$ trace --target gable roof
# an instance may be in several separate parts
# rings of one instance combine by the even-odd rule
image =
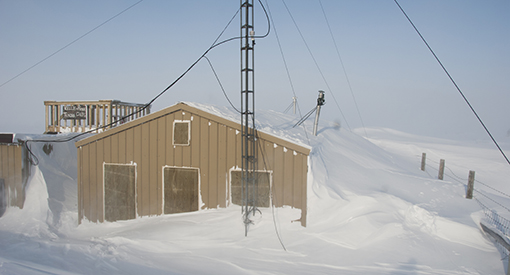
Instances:
[[[76,142],[75,147],[81,147],[94,142],[108,137],[137,126],[157,119],[176,112],[185,111],[203,117],[205,117],[211,120],[237,130],[241,131],[241,125],[236,122],[189,105],[181,102],[174,105],[153,113],[129,122],[108,130],[86,138]],[[262,131],[257,131],[260,138],[267,141],[271,141],[287,148],[306,155],[310,154],[310,148],[297,144],[293,142]]]

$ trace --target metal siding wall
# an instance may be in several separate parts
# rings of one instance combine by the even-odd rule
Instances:
[[[133,128],[133,157],[134,161],[137,165],[137,188],[136,186],[137,192],[137,214],[142,216],[143,202],[142,189],[143,181],[141,180],[142,146],[142,127],[143,126],[139,125]]]
[[[218,188],[217,196],[218,206],[221,207],[226,207],[227,195],[227,186],[226,175],[228,170],[226,165],[227,165],[226,159],[227,157],[227,127],[224,125],[218,125],[218,144],[217,149],[218,147],[217,164],[217,180],[216,180]]]
[[[157,141],[158,135],[158,125],[157,120],[150,121],[150,128],[149,147],[150,153],[149,158],[149,162],[143,164],[149,166],[149,176],[150,184],[149,188],[150,192],[149,196],[150,202],[150,211],[149,215],[157,215],[159,211],[158,200],[161,196],[161,185],[159,180],[158,182],[158,172],[161,168],[158,169],[157,154],[158,156],[158,145]]]
[[[173,166],[175,166],[175,160],[174,162],[175,153],[173,143],[173,122],[175,117],[174,114],[170,114],[166,116],[165,115],[166,125],[166,142],[168,145],[166,148],[166,165]]]
[[[10,146],[6,145],[0,145],[0,178],[3,178],[4,180],[6,195],[7,202],[9,206],[12,206],[11,193],[13,193],[12,190],[11,183],[12,181],[10,176],[9,165],[10,158],[9,154],[10,150]]]
[[[191,123],[191,130],[190,139],[191,137],[190,145],[191,163],[190,167],[199,167],[200,165],[200,146],[201,142],[200,135],[200,127],[201,129],[200,121],[200,117],[193,114],[192,117],[193,117],[193,121]]]
[[[294,206],[293,205],[293,176],[294,178],[293,169],[293,165],[294,160],[293,155],[291,150],[287,149],[286,153],[284,149],[283,155],[284,169],[284,196],[283,201],[284,205]]]
[[[118,163],[127,163],[126,156],[126,132],[124,131],[117,133],[118,139]]]
[[[23,209],[24,199],[24,193],[22,171],[22,147],[18,145],[12,145],[2,144],[0,147],[0,178],[4,179],[7,203],[8,206],[16,206]]]
[[[79,167],[79,196],[82,203],[79,207],[79,215],[84,216],[94,221],[103,221],[103,163],[128,163],[133,162],[137,164],[137,211],[140,216],[163,214],[163,166],[191,167],[200,169],[200,191],[205,208],[227,207],[230,199],[229,180],[231,168],[241,167],[241,136],[237,130],[191,112],[179,110],[174,112],[114,134],[80,148],[78,155]],[[307,156],[289,149],[285,153],[283,145],[277,145],[272,141],[259,139],[259,170],[273,171],[273,204],[278,207],[286,205],[302,209],[302,224],[306,226],[306,204]],[[173,121],[177,120],[190,120],[190,146],[173,146]]]
[[[208,208],[210,204],[209,197],[209,164],[208,166],[209,158],[209,146],[208,148],[209,140],[209,122],[206,118],[200,117],[200,162],[199,166],[201,175],[200,176],[201,185],[200,189],[202,201],[204,203],[204,207]]]
[[[16,184],[17,198],[17,205],[19,208],[23,208],[25,200],[25,192],[23,184],[22,169],[22,146],[16,146],[15,148],[11,148],[13,149],[14,161],[12,164],[11,169],[13,169],[14,183]]]
[[[294,179],[293,180],[293,207],[297,208],[302,209],[302,191],[301,186],[303,181],[302,180],[302,174],[300,173],[303,159],[302,160],[301,154],[293,152],[290,153],[293,155],[294,163],[292,171],[293,170]]]
[[[97,219],[100,223],[104,221],[104,191],[103,176],[104,170],[103,172],[104,152],[104,140],[99,140],[96,144],[95,172],[95,183],[96,187],[97,186],[95,195],[97,199],[96,204],[97,202]],[[90,176],[91,180],[94,176],[94,174],[91,174]]]
[[[99,188],[98,183],[95,176],[98,172],[101,173],[102,169],[96,171],[97,151],[97,143],[93,143],[88,146],[88,160],[87,158],[88,165],[89,187],[89,211],[88,219],[93,222],[97,222],[98,218],[98,211],[97,206],[100,202],[97,196],[97,189],[101,190],[103,188]]]
[[[191,150],[190,146],[181,146],[182,148],[182,155],[183,153],[182,162],[182,166],[185,167],[191,167]],[[187,112],[181,112],[183,113],[181,119],[182,120],[186,121],[190,121],[191,119],[191,113]],[[193,122],[191,120],[189,127],[191,127],[191,125]]]
[[[218,204],[218,181],[217,183],[218,175],[218,142],[219,144],[218,137],[218,123],[210,121],[209,130],[210,135],[209,136],[209,141],[208,148],[209,154],[208,158],[209,158],[208,162],[209,168],[209,203],[208,208],[217,208]]]
[[[277,146],[274,150],[274,167],[273,180],[275,196],[277,199],[275,206],[277,207],[281,207],[285,204],[284,199],[284,154],[282,146]]]
[[[89,158],[89,154],[90,146],[85,146],[83,149],[82,173],[83,177],[83,183],[82,187],[83,193],[84,207],[83,211],[84,217],[85,217],[90,220],[91,213],[90,212],[90,199],[91,201],[90,186],[91,183],[90,179]]]
[[[275,172],[274,165],[275,150],[273,142],[269,142],[265,140],[260,139],[259,150],[259,170],[273,171],[272,180],[271,190],[272,196],[272,203],[275,205],[281,204],[282,200],[282,193],[276,194],[275,187],[275,183],[274,176]]]
[[[226,171],[228,174],[229,179],[228,181],[230,184],[230,174],[229,172],[231,168],[235,168],[236,164],[236,158],[237,150],[236,152],[237,144],[236,130],[229,127],[225,127],[227,128],[226,139]],[[231,203],[230,198],[230,190],[231,189],[227,188],[226,193],[226,200],[228,200],[228,202],[227,206]]]
[[[307,183],[308,163],[308,156],[303,154],[300,155],[303,159],[301,170],[302,176],[302,184],[301,182],[302,194],[301,223],[302,227],[307,225]]]
[[[133,162],[134,162],[134,147],[135,149],[134,142],[134,130],[133,128],[126,130],[126,163]]]
[[[83,203],[82,192],[83,194],[82,187],[83,183],[82,176],[83,175],[82,170],[82,153],[83,147],[78,147],[77,150],[77,186],[78,198],[77,196],[78,202],[78,221],[80,225],[83,218]]]
[[[7,177],[11,191],[11,205],[19,207],[22,208],[22,204],[21,207],[20,207],[19,203],[18,194],[22,193],[18,193],[19,187],[17,186],[21,185],[15,181],[15,175],[16,171],[14,169],[15,155],[14,157],[15,148],[17,147],[12,146],[8,146],[7,149],[6,169],[8,177]]]
[[[141,152],[142,156],[140,166],[139,182],[141,186],[141,195],[142,199],[141,210],[140,216],[145,216],[150,215],[150,187],[149,162],[149,157],[150,147],[149,145],[150,125],[147,123],[141,125],[142,130],[141,133],[142,138],[141,141],[141,146],[142,150]]]
[[[164,205],[163,200],[163,195],[164,189],[163,184],[163,171],[162,167],[166,165],[166,133],[167,135],[166,126],[166,118],[164,117],[158,120],[158,138],[157,143],[158,147],[157,158],[157,169],[158,177],[157,175],[158,193],[158,200],[157,198],[158,204],[157,215],[163,214],[163,209]]]
[[[125,163],[137,163],[135,160],[135,128],[130,128],[132,129],[127,129],[125,132]],[[137,194],[135,195],[136,199],[136,205],[138,206],[139,202],[138,200],[138,196]],[[135,176],[136,178],[137,174],[138,166],[135,166]],[[138,180],[135,178],[135,184],[139,186]],[[138,215],[139,211],[138,207],[137,209],[136,207],[136,215]],[[138,186],[135,186],[135,191],[138,192]],[[103,200],[104,202],[104,197]]]

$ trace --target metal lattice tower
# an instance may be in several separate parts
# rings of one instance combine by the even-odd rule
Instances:
[[[253,0],[241,0],[241,91],[242,141],[242,201],[243,205],[242,208],[245,226],[245,235],[247,237],[248,227],[251,222],[249,218],[250,213],[255,214],[257,203],[258,189],[256,176],[257,166],[257,153],[255,124],[254,71],[254,48],[255,44],[254,29],[254,11]]]

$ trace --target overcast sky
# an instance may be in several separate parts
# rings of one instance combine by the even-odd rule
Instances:
[[[0,132],[40,133],[44,131],[44,100],[87,100],[114,99],[145,104],[171,83],[208,48],[238,9],[240,0],[207,1],[203,0],[176,1],[145,0],[10,82],[6,82],[138,1],[0,0],[0,86]],[[385,127],[416,134],[440,137],[484,140],[488,138],[465,102],[393,0],[355,1],[321,0],[332,31],[331,37],[319,0],[285,1],[327,82],[323,79],[308,50],[281,0],[262,0],[263,5],[271,12],[301,110],[304,114],[315,106],[318,90],[326,91],[326,102],[322,114],[323,120],[340,121],[343,128]],[[509,140],[510,118],[508,114],[510,99],[510,1],[432,0],[398,0],[494,135],[501,140]],[[268,38],[257,40],[255,54],[256,108],[284,111],[291,102],[293,94],[273,28]],[[153,110],[159,110],[180,101],[189,101],[228,106],[227,102],[207,62],[203,60],[175,86],[154,103]],[[208,55],[231,100],[238,106],[240,102],[240,48],[238,39],[213,49]],[[267,21],[257,1],[255,29],[259,36],[267,29]],[[222,40],[240,35],[238,16],[223,35]],[[345,69],[345,74],[332,39],[336,41]]]

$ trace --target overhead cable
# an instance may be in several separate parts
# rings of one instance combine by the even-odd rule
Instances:
[[[215,70],[211,62],[207,56],[204,56],[204,57],[207,61],[209,63],[210,67],[213,72],[222,91],[225,97],[231,106],[236,112],[240,113],[242,112],[238,110],[231,101],[226,93],[226,92]]]
[[[344,73],[348,86],[350,91],[360,120],[365,133],[365,137],[368,138],[368,136],[362,117],[358,106],[357,101],[355,96],[348,76],[341,56],[335,39],[330,25],[323,6],[321,0],[319,0],[320,5],[329,30],[329,32],[333,41],[336,51],[338,57]]]
[[[238,36],[227,39],[220,42],[217,42],[222,35],[239,12],[240,8],[239,7],[234,16],[230,20],[225,27],[207,50],[193,63],[175,80],[168,86],[136,112],[125,116],[118,119],[114,121],[109,124],[84,132],[74,136],[62,139],[46,140],[28,140],[28,142],[67,142],[87,134],[95,132],[99,130],[105,129],[119,122],[128,117],[141,112],[147,108],[156,100],[166,92],[185,76],[202,58],[213,49],[225,43],[242,38]],[[263,35],[254,37],[260,38],[264,38],[268,36],[270,31],[270,27],[269,17],[266,12],[266,16],[268,23],[268,27],[267,32]],[[259,0],[259,2],[262,6],[262,4]]]
[[[397,1],[398,0],[393,0],[399,8],[422,40],[434,57],[448,77],[455,87],[466,103],[469,107],[493,142],[507,162],[510,166],[510,161],[495,139],[486,126],[479,116],[466,97],[452,77],[448,71],[444,66],[438,57],[429,45],[425,39],[414,24],[406,13]]]
[[[267,0],[265,0],[272,25],[280,52],[284,65],[291,89],[293,96],[297,98],[297,97],[292,80],[288,67],[286,60],[281,43],[279,37],[270,9],[269,5]],[[297,104],[298,111],[300,116],[302,116],[301,111],[299,107],[299,104]]]
[[[285,0],[282,0],[283,3],[293,22],[310,55],[318,70],[329,91],[331,91],[331,94],[345,122],[349,129],[350,131],[351,129],[341,109],[336,98],[333,93],[332,90],[329,85],[312,52],[305,39],[289,9],[285,2]]]
[[[143,1],[144,0],[140,0],[110,18],[92,29],[74,40],[69,43],[51,54],[18,74],[8,80],[2,84],[1,83],[0,88],[15,79],[42,63],[73,44],[91,33],[122,14]]]

